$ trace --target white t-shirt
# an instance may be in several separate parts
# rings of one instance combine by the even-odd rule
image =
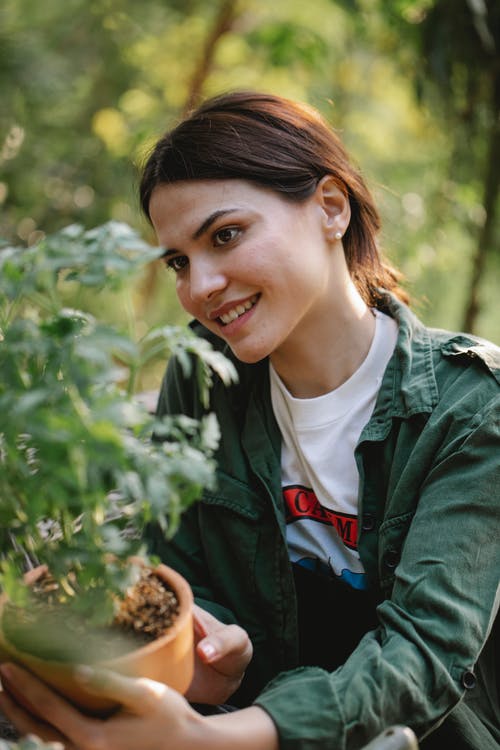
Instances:
[[[373,310],[376,320],[375,332],[371,347],[364,361],[353,375],[335,390],[315,398],[299,399],[291,395],[270,364],[270,377],[272,406],[283,438],[281,460],[283,494],[287,515],[287,541],[291,560],[312,569],[329,572],[358,590],[366,588],[365,574],[357,550],[357,523],[359,476],[354,457],[354,450],[362,430],[372,414],[384,372],[395,347],[398,331],[396,321],[379,311]]]

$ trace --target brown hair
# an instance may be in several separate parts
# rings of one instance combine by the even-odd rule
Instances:
[[[140,185],[140,198],[143,211],[149,220],[149,204],[153,190],[158,184],[197,179],[244,179],[275,190],[292,201],[303,201],[313,194],[319,180],[327,174],[333,176],[338,186],[350,199],[351,219],[343,239],[344,250],[350,274],[360,293],[368,304],[374,304],[383,290],[393,291],[401,300],[408,301],[407,293],[399,287],[400,273],[383,261],[376,239],[380,226],[380,218],[372,197],[360,173],[350,162],[349,156],[337,135],[315,109],[275,95],[245,91],[223,94],[205,102],[172,130],[160,138],[145,164]]]

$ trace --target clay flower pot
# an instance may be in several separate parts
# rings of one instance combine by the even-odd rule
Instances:
[[[183,694],[192,680],[194,666],[192,609],[193,599],[191,588],[185,579],[172,569],[161,564],[153,569],[155,574],[175,592],[179,605],[179,612],[171,628],[163,635],[141,647],[118,658],[98,662],[97,666],[107,668],[127,675],[147,677],[166,684]],[[73,678],[71,665],[65,662],[47,661],[19,650],[5,638],[1,626],[1,619],[6,599],[5,595],[0,595],[0,658],[16,662],[26,667],[87,714],[102,717],[113,712],[118,707],[111,702],[91,694]],[[13,696],[20,703],[33,713],[37,713],[35,707],[27,704],[23,697],[16,692],[15,688],[4,680],[3,685]],[[46,571],[46,566],[40,566],[25,576],[26,583],[31,584]]]

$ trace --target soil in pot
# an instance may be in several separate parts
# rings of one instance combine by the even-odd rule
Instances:
[[[156,639],[171,628],[179,611],[179,603],[175,592],[149,568],[143,568],[137,582],[129,588],[126,595],[120,602],[112,626],[89,627],[88,623],[58,601],[58,585],[46,570],[32,585],[33,600],[28,608],[20,608],[10,604],[5,605],[2,621],[2,628],[6,640],[20,650],[42,659],[76,663],[80,662],[91,663],[117,658]]]

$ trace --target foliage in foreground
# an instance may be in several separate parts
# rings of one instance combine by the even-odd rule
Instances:
[[[13,742],[0,739],[0,750],[63,750],[63,745],[58,742],[45,743],[38,737],[34,735],[28,735],[17,742]]]
[[[155,356],[178,355],[186,373],[195,367],[205,402],[214,372],[228,384],[235,376],[230,363],[185,329],[166,327],[150,331],[138,342],[113,326],[103,324],[82,310],[65,308],[64,299],[69,285],[100,290],[117,287],[160,252],[142,242],[127,225],[112,222],[89,231],[73,225],[29,248],[3,247],[0,251],[0,409],[3,418],[0,427],[0,585],[14,602],[24,605],[28,593],[18,584],[21,572],[39,562],[47,563],[65,601],[92,621],[104,622],[112,617],[114,596],[130,583],[129,567],[123,564],[131,555],[145,555],[140,533],[148,523],[159,523],[167,537],[174,532],[182,512],[214,481],[214,452],[218,443],[218,426],[210,413],[199,422],[183,417],[156,420],[133,394],[133,380],[137,371]]]

